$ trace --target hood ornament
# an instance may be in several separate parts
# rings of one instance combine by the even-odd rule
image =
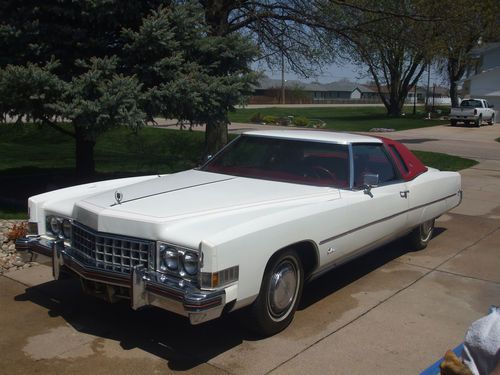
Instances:
[[[122,202],[123,198],[123,193],[118,190],[116,190],[114,194],[116,202],[118,203],[116,204],[120,204]]]

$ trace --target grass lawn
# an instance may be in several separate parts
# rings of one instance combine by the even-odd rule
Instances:
[[[425,165],[436,168],[440,170],[447,171],[456,171],[469,168],[479,163],[478,161],[460,157],[440,153],[420,151],[415,150],[411,152],[413,152]]]
[[[42,129],[34,125],[0,124],[0,218],[6,219],[15,218],[26,218],[26,204],[29,196],[63,187],[78,184],[78,179],[74,172],[74,143],[72,139],[50,128]],[[99,138],[95,151],[95,157],[97,173],[96,180],[147,174],[170,173],[195,167],[199,164],[204,144],[204,136],[202,132],[168,130],[148,127],[135,134],[126,129],[118,129],[108,132]],[[475,161],[442,154],[422,152],[415,152],[426,164],[444,170],[457,170],[470,167]]]
[[[146,127],[136,134],[127,129],[115,129],[106,133],[99,138],[95,149],[95,159],[97,172],[101,174],[112,173],[167,173],[192,167],[200,158],[202,154],[204,135],[200,132],[182,132]],[[0,129],[0,170],[3,175],[12,173],[17,174],[21,170],[31,173],[36,169],[72,169],[74,165],[74,144],[73,139],[50,128],[42,129],[38,126],[28,125],[1,124]]]
[[[310,120],[321,120],[325,122],[328,129],[343,131],[368,131],[373,128],[392,128],[396,130],[402,130],[440,125],[449,123],[449,121],[436,119],[430,120],[424,120],[425,114],[422,108],[417,108],[417,114],[413,116],[412,107],[405,107],[406,116],[396,117],[387,117],[385,107],[321,107],[291,108],[272,107],[268,108],[250,108],[238,109],[229,115],[232,122],[251,122],[250,119],[259,112],[263,116],[270,115],[279,117],[294,116],[304,116]]]
[[[28,125],[0,124],[0,218],[16,218],[25,217],[27,198],[32,195],[80,183],[74,172],[74,140],[50,128],[42,129],[38,126]],[[115,129],[101,136],[98,140],[95,150],[95,158],[97,174],[95,179],[99,180],[145,174],[170,173],[195,167],[201,159],[204,143],[204,134],[200,132],[166,130],[148,127],[135,134],[127,129]]]

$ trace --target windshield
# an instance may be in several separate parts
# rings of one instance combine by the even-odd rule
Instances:
[[[349,155],[347,146],[338,144],[247,135],[242,135],[201,168],[204,171],[253,178],[312,185],[345,188],[349,186]]]

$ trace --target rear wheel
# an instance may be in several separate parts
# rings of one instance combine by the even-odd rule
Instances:
[[[494,125],[495,123],[495,115],[493,114],[488,122],[489,125]]]
[[[457,120],[450,120],[451,126],[456,126],[457,124]]]
[[[420,250],[426,248],[430,240],[431,240],[435,224],[435,219],[431,219],[421,224],[417,227],[408,235],[408,239],[411,247],[416,250]]]
[[[293,250],[289,249],[282,252],[277,255],[270,260],[266,268],[258,297],[251,307],[250,313],[253,323],[252,330],[263,336],[271,336],[285,329],[291,322],[298,305],[302,293],[304,278],[303,268],[297,253]]]
[[[475,121],[475,125],[476,127],[480,127],[482,123],[482,115],[480,115],[478,119]]]

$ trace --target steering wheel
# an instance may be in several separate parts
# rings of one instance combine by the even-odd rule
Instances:
[[[327,179],[336,180],[335,174],[326,168],[322,166],[316,165],[318,166],[312,166],[311,169],[312,171],[318,179]]]

